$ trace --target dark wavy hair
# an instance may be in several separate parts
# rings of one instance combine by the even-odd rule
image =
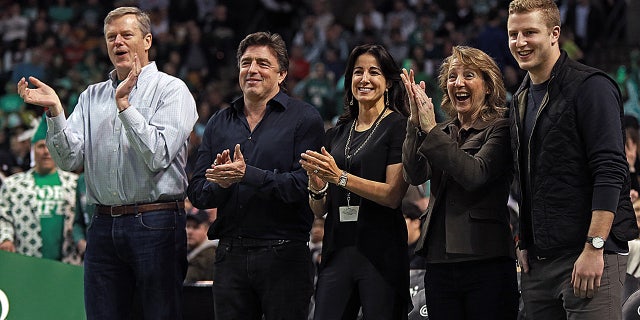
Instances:
[[[453,118],[457,117],[457,113],[448,94],[447,86],[449,69],[454,60],[466,67],[471,67],[480,71],[481,74],[489,93],[485,95],[485,104],[481,107],[480,116],[485,120],[490,120],[505,116],[506,110],[506,92],[501,71],[493,59],[481,50],[475,48],[464,46],[455,46],[450,56],[446,58],[440,68],[438,79],[439,81],[439,86],[444,93],[443,99],[441,103],[441,107],[449,116]]]
[[[374,57],[380,65],[381,71],[386,81],[390,86],[388,89],[389,109],[400,113],[405,116],[409,117],[408,102],[408,97],[400,76],[401,71],[391,55],[382,45],[372,44],[367,44],[355,47],[350,54],[345,72],[344,83],[345,92],[344,101],[344,112],[338,119],[337,124],[342,124],[358,117],[359,109],[359,104],[357,100],[353,99],[353,94],[351,90],[351,84],[356,61],[358,57],[364,54],[370,54]],[[353,102],[350,106],[351,100]]]

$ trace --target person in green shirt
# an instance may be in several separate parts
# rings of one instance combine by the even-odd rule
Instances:
[[[75,199],[78,174],[62,171],[57,168],[50,154],[45,142],[46,132],[46,122],[42,120],[32,139],[32,150],[34,166],[28,171],[15,174],[7,178],[0,189],[0,250],[15,252],[26,255],[62,261],[67,263],[80,264],[80,257],[73,241],[72,229],[75,207]]]

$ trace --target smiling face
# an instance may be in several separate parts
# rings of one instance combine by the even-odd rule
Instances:
[[[152,42],[152,36],[150,33],[146,34],[142,34],[139,23],[135,15],[131,14],[126,14],[113,20],[105,26],[105,38],[109,57],[117,72],[118,79],[122,80],[126,78],[132,67],[134,62],[134,57],[137,53],[141,66],[145,66],[149,63],[148,52]]]
[[[351,89],[354,97],[362,107],[371,107],[377,104],[384,104],[384,94],[387,88],[387,81],[383,74],[379,63],[373,55],[366,53],[361,55],[357,58],[354,66],[351,85]]]
[[[560,56],[559,44],[560,26],[549,28],[543,19],[541,11],[530,11],[532,12],[514,13],[510,14],[508,18],[507,26],[509,38],[509,47],[512,54],[518,63],[521,69],[528,71],[532,81],[536,84],[546,81],[550,76],[553,66]]]
[[[47,147],[45,140],[40,140],[35,142],[33,147],[34,153],[34,161],[35,165],[34,170],[40,174],[47,174],[53,172],[55,169],[55,164]]]
[[[450,100],[454,108],[458,114],[459,118],[474,118],[479,112],[481,108],[485,103],[485,95],[488,94],[488,89],[483,78],[482,73],[478,69],[463,65],[455,58],[450,65],[447,77],[447,92]]]
[[[242,55],[239,62],[239,83],[245,98],[251,101],[265,101],[270,99],[276,95],[279,91],[279,85],[285,78],[288,72],[280,70],[276,56],[268,46],[249,46]]]

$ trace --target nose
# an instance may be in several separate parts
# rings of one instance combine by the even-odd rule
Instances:
[[[254,61],[252,61],[248,69],[247,68],[249,74],[250,73],[255,73],[257,63],[254,59]]]
[[[123,37],[119,34],[117,34],[114,41],[115,44],[121,44],[123,41]]]
[[[363,72],[360,82],[364,83],[368,83],[369,81],[368,79],[369,75],[365,72],[364,74]]]
[[[463,80],[464,80],[462,76],[457,76],[454,83],[456,87],[462,86],[463,84]]]
[[[515,43],[516,47],[521,47],[527,44],[524,38],[521,33],[518,33],[518,34],[515,39]]]

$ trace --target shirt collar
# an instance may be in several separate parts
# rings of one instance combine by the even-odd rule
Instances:
[[[486,128],[490,125],[490,121],[485,121],[482,117],[478,117],[472,124],[468,130],[467,128],[468,131],[472,129],[476,131],[480,131]],[[445,127],[447,132],[451,132],[451,130],[459,130],[461,126],[460,125],[459,119],[457,117],[449,121]]]
[[[267,102],[267,106],[270,106],[275,109],[279,108],[285,110],[287,109],[288,103],[290,97],[286,94],[280,90],[274,97]],[[232,107],[238,112],[243,112],[244,104],[243,96],[237,97],[232,103]]]

